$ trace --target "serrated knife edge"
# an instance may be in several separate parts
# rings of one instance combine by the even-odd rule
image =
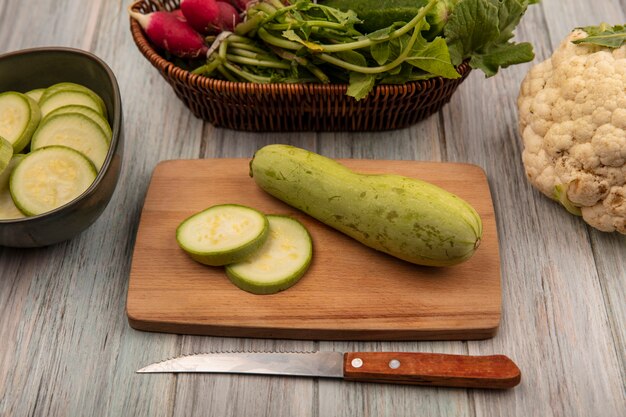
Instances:
[[[191,373],[198,372],[221,373],[237,373],[279,375],[333,377],[339,378],[343,377],[343,353],[339,352],[211,352],[184,355],[148,365],[136,371],[138,373]]]

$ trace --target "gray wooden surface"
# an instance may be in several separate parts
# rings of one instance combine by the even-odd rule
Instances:
[[[121,86],[125,117],[126,141],[122,176],[110,206],[94,225],[74,240],[48,248],[29,250],[0,248],[0,416],[360,416],[582,416],[620,417],[626,415],[626,236],[594,231],[531,188],[525,179],[520,159],[521,148],[516,126],[516,98],[520,83],[530,64],[508,68],[490,80],[474,71],[442,112],[412,127],[394,132],[364,134],[334,133],[256,134],[217,129],[193,117],[136,48],[128,31],[127,0],[1,0],[0,5],[0,52],[45,45],[72,46],[92,51],[111,65]],[[250,157],[259,146],[275,142],[291,143],[333,157],[458,161],[476,163],[486,170],[492,189],[501,244],[503,311],[501,330],[492,340],[465,342],[323,342],[220,338],[142,333],[129,327],[125,314],[125,301],[132,250],[140,211],[153,167],[163,159],[215,157]],[[387,350],[482,354],[503,353],[516,360],[524,375],[520,387],[503,392],[346,383],[340,381],[218,375],[137,375],[133,371],[151,362],[182,353],[220,349],[341,350]],[[544,59],[573,27],[605,22],[625,23],[626,0],[545,0],[526,14],[517,36],[534,43],[538,61]]]

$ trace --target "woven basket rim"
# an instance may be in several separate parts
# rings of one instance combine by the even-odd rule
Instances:
[[[140,51],[151,64],[162,72],[167,74],[187,84],[210,90],[238,90],[247,92],[252,91],[265,90],[272,93],[286,93],[290,94],[299,93],[345,93],[349,85],[341,83],[324,84],[320,83],[275,83],[265,84],[246,82],[236,82],[212,78],[192,73],[163,58],[152,45],[145,35],[143,30],[135,19],[131,17],[130,22],[133,40]],[[429,88],[435,83],[442,83],[456,79],[447,79],[439,76],[424,80],[412,81],[402,84],[381,84],[374,86],[371,93],[364,100],[373,96],[399,95],[404,94],[411,90],[420,90]],[[471,71],[468,61],[464,61],[456,68],[462,79]],[[131,10],[141,13],[140,7],[144,4],[144,0],[137,0],[130,6]]]

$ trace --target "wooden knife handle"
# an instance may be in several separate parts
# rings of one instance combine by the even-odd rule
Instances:
[[[424,353],[390,352],[351,352],[344,354],[344,379],[353,381],[424,385],[433,386],[504,389],[513,387],[519,384],[521,377],[520,370],[513,361],[504,355],[478,356]]]

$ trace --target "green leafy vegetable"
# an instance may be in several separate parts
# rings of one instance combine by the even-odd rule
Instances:
[[[206,39],[212,44],[206,64],[194,69],[193,73],[235,81],[243,81],[259,83],[294,82],[348,83],[347,94],[358,100],[367,97],[376,84],[401,83],[441,76],[452,79],[461,77],[456,67],[467,59],[473,68],[481,68],[489,77],[503,67],[533,59],[531,44],[512,42],[513,32],[531,0],[392,0],[379,5],[379,0],[328,0],[315,3],[310,0],[263,0],[247,8],[244,21],[235,28],[234,34],[224,34]],[[367,25],[363,16],[379,16]],[[357,30],[368,26],[377,29],[363,33]]]
[[[397,22],[408,22],[418,13],[420,9],[428,4],[428,0],[320,0],[317,2],[343,11],[353,10],[361,20],[356,27],[366,33],[370,33],[387,27]],[[426,18],[429,28],[425,34],[425,38],[430,40],[439,35],[447,20],[449,13],[460,0],[439,0],[427,14]]]
[[[350,74],[349,83],[347,91],[347,94],[357,99],[360,99],[366,97],[374,86],[376,81],[376,76],[371,74],[365,74],[357,72],[351,72]]]
[[[480,69],[488,76],[492,76],[496,74],[500,67],[505,68],[512,65],[530,61],[535,57],[531,45],[527,43],[495,45],[489,49],[489,52],[484,54],[477,54],[473,55],[470,61],[470,65],[474,68]]]
[[[475,51],[492,42],[500,36],[498,25],[499,20],[498,15],[498,9],[488,0],[465,0],[454,10],[444,30],[445,37],[449,47],[453,65],[458,65]]]
[[[585,38],[572,41],[573,43],[578,44],[585,43],[598,45],[611,48],[618,48],[625,44],[626,44],[626,25],[619,25],[611,26],[603,22],[600,26],[589,26],[580,28],[589,35]]]
[[[451,62],[447,45],[444,39],[439,37],[431,42],[427,42],[420,34],[418,40],[413,47],[409,56],[405,61],[410,64],[429,73],[452,79],[461,77],[460,76]]]
[[[390,54],[390,46],[388,43],[384,43],[376,43],[371,46],[370,52],[373,58],[374,58],[378,65],[382,65],[388,61]]]
[[[537,1],[519,0],[462,0],[450,15],[447,23],[444,28],[444,37],[448,44],[453,64],[458,65],[465,59],[470,59],[471,68],[481,69],[488,77],[496,74],[499,68],[530,61],[535,57],[530,43],[515,43],[510,41],[514,36],[513,31],[520,21],[528,6]]]

